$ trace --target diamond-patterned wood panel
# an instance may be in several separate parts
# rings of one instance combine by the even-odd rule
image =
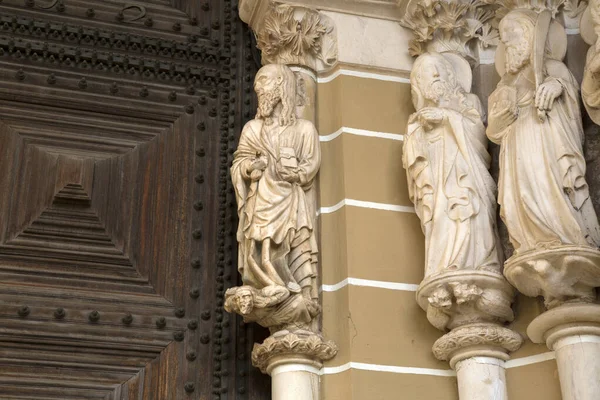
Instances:
[[[235,209],[228,170],[242,123],[253,115],[252,79],[256,69],[251,52],[250,34],[238,19],[235,0],[160,0],[141,2],[66,0],[3,0],[0,4],[0,399],[7,399],[266,399],[270,385],[250,367],[249,353],[254,331],[223,311],[224,290],[236,283]]]

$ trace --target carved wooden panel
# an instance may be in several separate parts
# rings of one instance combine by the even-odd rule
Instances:
[[[236,281],[235,205],[227,171],[242,123],[253,114],[252,79],[256,68],[251,53],[250,34],[237,17],[235,0],[158,0],[142,2],[87,0],[3,0],[0,4],[0,399],[267,399],[268,383],[250,367],[249,354],[255,331],[223,311],[223,292]]]

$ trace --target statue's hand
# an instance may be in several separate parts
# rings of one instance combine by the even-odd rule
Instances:
[[[259,169],[255,169],[250,173],[250,177],[252,181],[259,181],[263,174],[263,171]]]
[[[440,108],[427,107],[420,110],[419,111],[417,116],[420,122],[423,126],[430,127],[433,125],[436,125],[442,122],[444,117],[444,111]]]
[[[265,158],[261,157],[258,157],[251,162],[248,168],[248,176],[249,174],[251,180],[253,181],[257,181],[262,177],[263,173],[267,166],[267,162]]]
[[[535,102],[536,107],[540,110],[548,111],[551,110],[553,104],[556,99],[562,94],[563,88],[559,81],[552,79],[541,84],[538,88],[536,93]]]
[[[264,171],[267,166],[267,162],[265,158],[259,157],[252,161],[250,165],[249,170],[250,172],[257,171]]]
[[[293,168],[278,166],[278,172],[282,179],[287,182],[291,183],[295,183],[300,181],[300,178],[297,170]]]
[[[495,132],[499,132],[501,131],[516,121],[518,117],[518,108],[514,104],[509,101],[505,100],[501,100],[493,104],[492,108],[490,112],[489,121],[489,127]]]

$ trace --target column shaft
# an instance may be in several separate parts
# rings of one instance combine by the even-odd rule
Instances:
[[[271,372],[272,382],[272,400],[319,400],[319,371],[317,368],[308,366],[301,364],[289,363],[291,364],[284,364],[274,367]]]
[[[460,400],[508,400],[507,394],[504,361],[496,358],[488,357],[474,357],[463,360],[457,363],[455,368],[457,373]]]
[[[559,340],[553,345],[555,349],[563,400],[595,400],[599,398],[600,394],[600,336],[592,335],[577,335],[565,337]]]

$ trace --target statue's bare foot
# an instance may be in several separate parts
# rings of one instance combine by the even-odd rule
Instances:
[[[282,329],[284,330],[280,330],[272,334],[272,336],[276,338],[279,337],[283,337],[290,333],[290,331],[286,329]]]
[[[311,316],[311,317],[315,317],[317,315],[321,312],[321,308],[317,301],[309,300],[307,301],[306,302],[306,306],[308,311]]]

